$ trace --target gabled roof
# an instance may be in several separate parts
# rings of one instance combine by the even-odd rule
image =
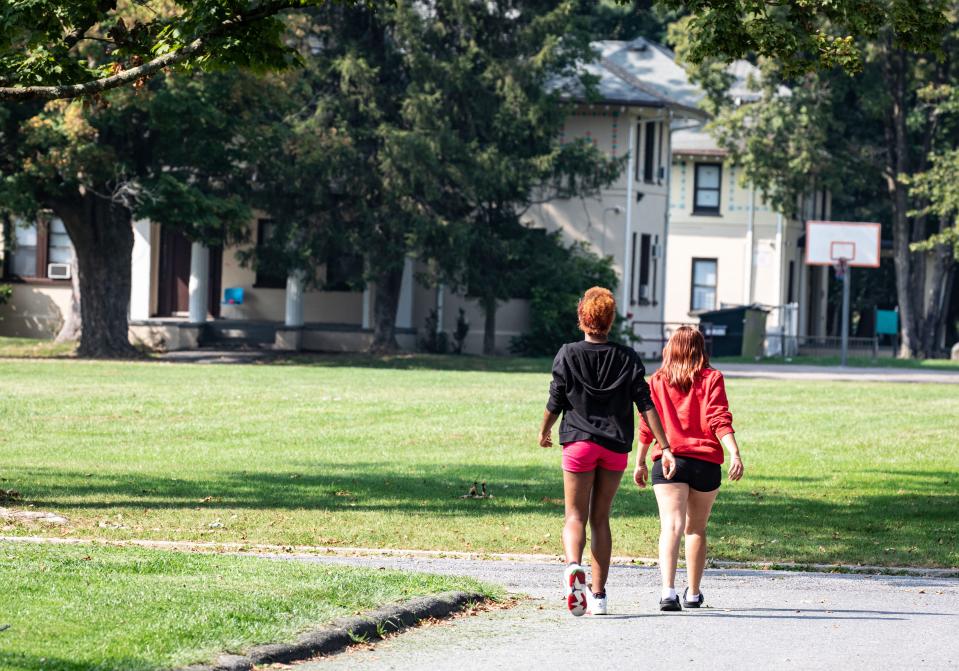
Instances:
[[[705,94],[699,87],[690,82],[685,69],[677,63],[674,51],[641,37],[630,41],[605,40],[591,43],[598,57],[592,62],[581,66],[582,70],[598,78],[596,88],[601,102],[620,105],[669,108],[679,111],[685,116],[706,121],[707,115],[699,106]],[[730,92],[730,96],[745,102],[757,99],[759,93],[749,88],[749,79],[758,75],[758,69],[748,61],[738,60],[729,65],[729,72],[735,77]],[[570,97],[586,100],[585,92],[577,82],[570,85]]]
[[[597,77],[596,92],[603,103],[631,106],[669,108],[682,112],[686,116],[705,119],[705,114],[697,107],[703,92],[689,82],[684,69],[676,63],[674,54],[668,49],[641,37],[631,41],[618,41],[610,40],[595,42],[591,45],[597,54],[596,60],[582,66],[582,71]],[[576,83],[569,87],[571,97],[585,99],[585,91]]]

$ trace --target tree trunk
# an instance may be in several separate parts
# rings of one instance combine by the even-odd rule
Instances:
[[[131,284],[131,258],[134,240],[131,213],[127,208],[88,192],[77,198],[55,204],[54,209],[63,221],[76,251],[79,293],[82,298],[80,345],[77,352],[80,357],[117,358],[138,356],[138,351],[130,344],[128,332],[128,314]]]
[[[73,342],[78,341],[82,333],[81,324],[81,298],[80,293],[78,263],[75,255],[71,262],[71,301],[70,308],[67,315],[65,316],[64,323],[54,341],[58,343]]]
[[[484,327],[483,350],[483,355],[495,355],[496,316],[498,304],[496,298],[484,298],[479,301],[484,314]]]
[[[889,159],[886,166],[888,191],[892,206],[893,257],[896,274],[896,285],[897,301],[899,307],[901,335],[899,357],[910,358],[916,355],[919,348],[917,328],[916,309],[919,305],[916,301],[915,265],[909,247],[911,240],[908,212],[908,187],[900,180],[900,175],[909,174],[909,145],[907,124],[906,91],[906,56],[901,50],[893,47],[890,38],[886,46],[883,73],[891,101],[887,114],[885,132]]]
[[[919,354],[925,358],[932,358],[938,355],[940,346],[939,340],[948,310],[948,303],[951,287],[951,279],[954,263],[954,248],[950,245],[940,245],[931,251],[923,254],[927,276],[924,283],[922,300],[920,304],[922,312],[920,320],[919,341]],[[940,220],[939,232],[944,231],[950,223],[944,218]]]
[[[374,329],[373,339],[369,352],[376,354],[392,353],[398,351],[399,347],[395,337],[396,319],[403,274],[403,267],[401,263],[397,268],[388,270],[380,273],[375,278],[373,323]]]

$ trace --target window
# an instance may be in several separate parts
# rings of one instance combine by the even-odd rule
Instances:
[[[630,290],[630,305],[650,305],[650,271],[652,250],[651,235],[647,234],[638,235],[635,231],[632,236]],[[638,297],[636,293],[637,282],[636,281],[638,273]],[[639,255],[637,264],[637,250]]]
[[[655,122],[645,122],[643,162],[643,181],[647,183],[653,183],[656,181],[658,164],[658,148],[656,143],[657,137],[656,129],[658,124]]]
[[[639,281],[641,288],[640,293],[641,299],[646,298],[645,293],[642,287],[648,287],[649,283],[650,275],[651,247],[651,235],[642,233],[640,249],[640,276]]]
[[[10,276],[22,279],[48,279],[48,263],[70,264],[74,257],[74,249],[62,220],[58,218],[52,218],[48,220],[41,220],[26,227],[20,222],[9,225],[7,238],[13,242],[8,251],[7,271]]]
[[[275,226],[272,219],[260,219],[257,223],[257,266],[254,287],[259,288],[286,288],[286,272],[278,272],[270,251],[267,246]]]
[[[329,255],[326,265],[326,280],[323,288],[327,291],[356,291],[362,288],[364,260],[362,254],[335,252]]]
[[[692,312],[715,309],[716,305],[717,270],[717,259],[693,258],[692,263],[692,279],[691,302],[690,308]]]
[[[788,278],[787,303],[794,303],[794,279],[795,261],[791,260],[789,263]]]
[[[720,211],[721,164],[707,163],[697,163],[695,167],[695,194],[693,214],[719,215]]]

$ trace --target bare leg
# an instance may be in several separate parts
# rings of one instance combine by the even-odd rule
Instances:
[[[612,502],[619,487],[623,472],[597,468],[589,514],[592,565],[591,580],[591,588],[593,592],[598,593],[605,591],[612,549],[612,542],[609,518]]]
[[[662,584],[664,588],[673,588],[675,584],[675,576],[678,559],[679,544],[685,528],[687,508],[687,501],[690,491],[689,485],[682,483],[671,483],[669,484],[658,484],[653,486],[659,510],[661,529],[659,545],[659,560],[662,578]]]
[[[690,593],[699,594],[700,584],[704,570],[707,552],[706,528],[713,504],[718,493],[718,489],[708,492],[702,492],[694,489],[689,489],[685,528],[685,550],[687,566],[688,585]]]
[[[563,532],[563,543],[567,563],[581,563],[586,534],[585,529],[589,514],[590,497],[593,489],[595,471],[576,473],[564,471],[565,511],[565,522]]]

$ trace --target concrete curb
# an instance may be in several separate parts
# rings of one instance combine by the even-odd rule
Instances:
[[[0,541],[9,542],[63,544],[97,544],[111,546],[129,545],[148,548],[193,552],[221,553],[294,559],[320,556],[443,559],[454,559],[532,563],[562,563],[562,556],[547,554],[478,552],[325,546],[299,546],[225,542],[149,540],[145,539],[115,540],[88,538],[70,538],[39,536],[14,536],[0,535]],[[959,578],[959,567],[945,568],[928,567],[807,563],[783,561],[736,561],[716,559],[708,561],[707,568],[737,570],[774,570],[821,573],[877,574],[935,578]],[[613,565],[656,567],[659,561],[655,558],[641,557],[615,556],[610,559]]]
[[[480,593],[448,592],[436,595],[415,598],[403,603],[382,607],[359,616],[340,618],[323,627],[304,632],[292,643],[258,645],[247,651],[245,655],[221,654],[209,665],[196,665],[182,668],[178,671],[250,671],[254,665],[294,662],[340,651],[355,643],[380,639],[385,635],[401,631],[427,618],[444,618],[462,610],[472,603],[486,602],[486,597]]]

